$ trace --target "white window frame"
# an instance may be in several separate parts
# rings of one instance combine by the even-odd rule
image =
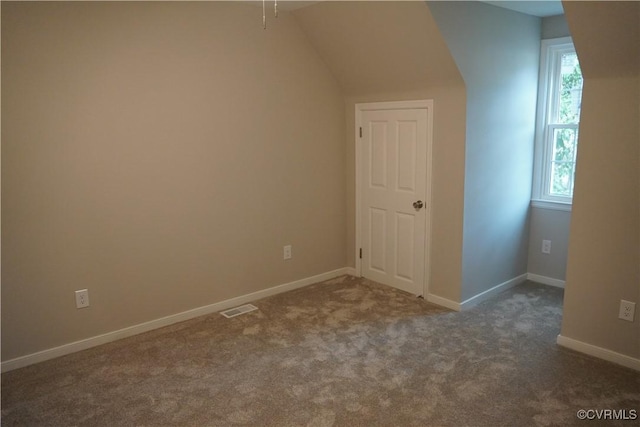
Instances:
[[[561,54],[568,52],[576,52],[571,37],[558,38],[542,40],[541,44],[540,69],[538,101],[535,143],[534,172],[532,194],[532,206],[549,209],[571,211],[572,203],[572,197],[555,196],[549,193],[551,174],[551,160],[553,148],[553,139],[550,134],[554,128],[573,128],[577,129],[578,125],[570,124],[560,126],[549,124],[549,117],[554,117],[558,105],[557,98],[561,93],[557,90]]]

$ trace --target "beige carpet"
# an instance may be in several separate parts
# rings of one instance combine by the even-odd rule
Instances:
[[[361,279],[347,276],[255,302],[259,310],[231,319],[214,314],[2,375],[2,426],[138,425],[143,426],[177,425],[192,426],[418,426],[639,425],[637,421],[579,421],[575,416],[578,409],[640,410],[640,373],[562,349],[555,344],[561,317],[562,290],[531,283],[518,286],[469,311],[457,314],[396,290]]]

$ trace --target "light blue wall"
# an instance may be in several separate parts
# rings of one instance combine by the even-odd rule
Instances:
[[[531,212],[529,241],[528,268],[528,272],[542,277],[564,281],[566,276],[566,272],[568,248],[571,213],[570,211],[564,211],[532,207]],[[542,240],[551,240],[551,253],[548,254],[542,253]]]
[[[566,19],[564,15],[556,15],[558,16],[553,16],[542,18],[541,35],[542,39],[548,39],[565,37],[570,36],[570,31]]]
[[[533,153],[541,28],[541,19],[478,2],[427,2],[465,81],[467,93],[467,123],[465,176],[462,301],[527,272],[529,236],[529,207],[531,194]]]

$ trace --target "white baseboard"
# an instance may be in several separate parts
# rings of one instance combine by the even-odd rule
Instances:
[[[519,276],[513,278],[493,287],[466,300],[461,303],[460,304],[462,310],[469,309],[491,298],[497,294],[502,292],[508,289],[516,286],[522,283],[527,280],[527,275],[526,273]]]
[[[356,268],[352,267],[347,267],[343,269],[346,272],[343,274],[351,275],[349,276],[359,277]]]
[[[448,308],[455,311],[460,311],[469,309],[491,298],[497,294],[522,283],[527,280],[528,274],[523,274],[493,287],[460,303],[432,294],[428,294],[426,298],[429,302]]]
[[[182,312],[93,337],[85,339],[2,362],[0,366],[0,371],[5,372],[73,353],[120,339],[128,337],[205,315],[217,312],[261,299],[267,297],[327,280],[347,274],[354,275],[356,269],[348,268],[343,268],[291,282],[205,306]]]
[[[590,344],[560,335],[557,336],[557,344],[564,347],[601,359],[638,371],[640,371],[640,359],[638,359]]]
[[[565,285],[565,281],[563,280],[553,278],[539,275],[531,273],[527,273],[527,280],[529,280],[538,283],[556,287],[564,289]]]
[[[456,311],[460,311],[461,309],[460,303],[451,300],[432,294],[427,294],[426,299],[427,301],[450,309]]]

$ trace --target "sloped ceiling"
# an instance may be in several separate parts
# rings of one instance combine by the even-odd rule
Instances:
[[[301,27],[339,82],[345,95],[351,96],[416,91],[436,86],[463,85],[462,79],[445,43],[425,2],[322,2],[292,12]]]
[[[558,15],[564,14],[561,0],[545,1],[538,0],[532,1],[521,0],[511,1],[506,1],[503,0],[499,1],[481,1],[485,3],[519,12],[533,16],[542,17],[546,17]]]
[[[583,74],[587,77],[618,77],[631,76],[640,74],[640,2],[626,2],[610,1],[588,2],[563,1],[565,13],[579,58]]]

